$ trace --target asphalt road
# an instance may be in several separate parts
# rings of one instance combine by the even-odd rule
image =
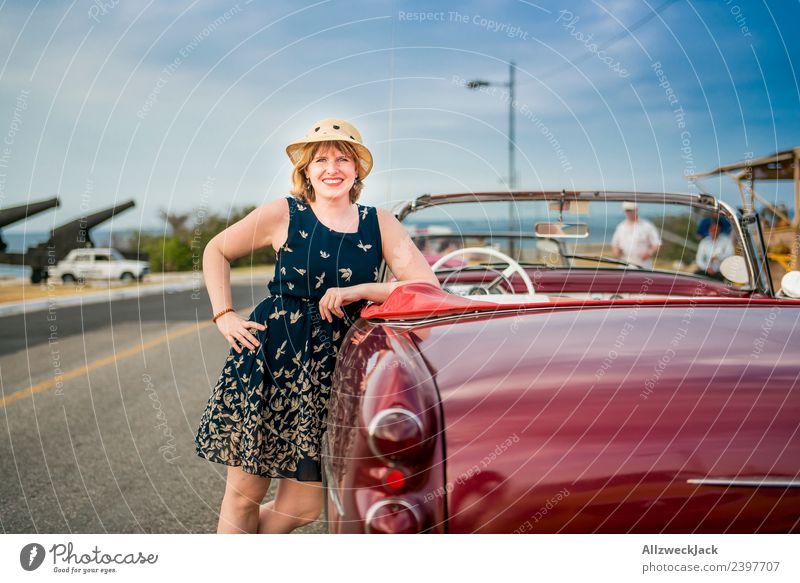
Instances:
[[[0,528],[5,533],[214,533],[225,483],[225,467],[202,460],[194,454],[194,432],[227,353],[228,345],[208,319],[211,309],[205,292],[190,291],[0,318],[0,475]],[[232,285],[234,303],[242,312],[265,296],[266,278]],[[319,521],[295,532],[325,532],[324,522]],[[273,481],[267,500],[273,497],[277,481]]]

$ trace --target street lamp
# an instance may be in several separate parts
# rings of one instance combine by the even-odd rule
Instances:
[[[509,67],[509,81],[504,83],[499,83],[482,80],[471,80],[466,83],[466,87],[471,90],[477,90],[484,87],[495,86],[507,87],[509,89],[508,110],[508,178],[507,183],[510,191],[514,191],[516,187],[515,156],[515,125],[514,121],[515,109],[515,62],[510,60]],[[509,209],[509,230],[512,230],[514,218],[514,203],[512,202]],[[509,240],[509,255],[514,257],[515,250],[515,246],[513,238]]]

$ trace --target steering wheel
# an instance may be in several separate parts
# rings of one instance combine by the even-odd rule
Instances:
[[[528,293],[532,295],[535,294],[534,288],[529,276],[521,265],[516,261],[502,252],[489,247],[477,248],[479,247],[468,247],[455,250],[446,254],[437,260],[430,268],[435,272],[440,268],[448,261],[461,255],[476,254],[488,255],[498,259],[508,264],[508,267],[501,273],[499,277],[492,282],[487,286],[485,286],[487,290],[495,286],[501,278],[507,283],[513,291],[513,287],[508,278],[515,272],[519,274],[525,284]],[[465,266],[455,268],[454,273],[464,269]]]

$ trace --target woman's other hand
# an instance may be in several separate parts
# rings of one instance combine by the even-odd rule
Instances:
[[[253,351],[260,345],[259,341],[250,333],[249,329],[266,330],[265,326],[257,322],[247,320],[235,312],[229,312],[219,317],[216,322],[218,329],[237,353],[241,353],[243,346]]]
[[[361,285],[346,287],[332,287],[327,290],[319,302],[319,309],[321,317],[331,323],[334,315],[343,319],[345,315],[341,307],[363,299],[361,292]]]

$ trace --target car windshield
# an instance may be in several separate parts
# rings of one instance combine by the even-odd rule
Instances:
[[[512,257],[523,265],[578,268],[629,269],[686,273],[723,281],[719,272],[721,261],[732,255],[743,255],[742,245],[731,217],[683,204],[647,203],[635,204],[603,201],[572,201],[560,212],[560,202],[520,200],[514,201],[481,201],[440,205],[421,208],[405,218],[404,223],[416,244],[431,264],[452,251],[465,247],[491,247]],[[444,267],[501,262],[484,255],[468,253],[445,262]]]

